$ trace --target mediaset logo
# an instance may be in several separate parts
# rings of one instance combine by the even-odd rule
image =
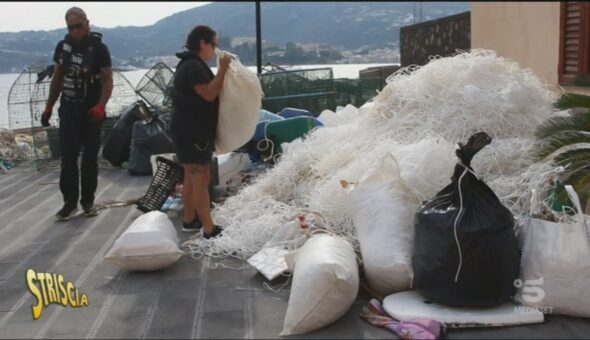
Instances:
[[[522,300],[526,303],[530,304],[532,306],[519,306],[515,307],[515,314],[520,312],[524,313],[529,312],[533,310],[537,310],[545,314],[551,314],[554,307],[544,306],[538,306],[539,303],[544,299],[546,294],[542,287],[545,278],[541,277],[542,278],[526,280],[516,279],[513,284],[517,289],[521,290],[521,294]]]
[[[89,304],[88,299],[85,293],[80,294],[79,290],[75,286],[72,282],[65,282],[64,275],[52,273],[37,273],[32,269],[28,269],[26,273],[26,279],[28,288],[31,293],[37,300],[37,304],[32,306],[32,310],[34,321],[40,318],[44,308],[53,303],[61,305],[65,307],[70,306],[74,308],[85,307]]]

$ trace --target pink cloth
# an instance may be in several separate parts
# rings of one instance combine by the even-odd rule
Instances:
[[[398,321],[388,316],[377,299],[371,299],[368,305],[364,307],[360,315],[364,319],[373,325],[386,328],[394,332],[403,339],[441,339],[444,329],[443,325],[438,321],[427,319],[415,319],[403,321]]]

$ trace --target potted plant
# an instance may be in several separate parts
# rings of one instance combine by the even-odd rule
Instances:
[[[580,196],[582,202],[587,203],[590,197],[590,96],[581,94],[566,93],[553,105],[558,109],[570,111],[568,115],[552,117],[539,126],[535,133],[539,143],[535,150],[535,155],[538,160],[547,160],[552,159],[554,163],[566,167],[558,179],[554,179],[554,185],[549,194],[549,202],[554,210],[560,210],[564,205],[572,206],[563,185],[570,184]]]

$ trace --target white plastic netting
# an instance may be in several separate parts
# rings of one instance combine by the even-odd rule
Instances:
[[[485,131],[493,138],[492,143],[475,156],[472,166],[477,174],[484,179],[508,208],[516,215],[523,214],[531,189],[544,183],[549,175],[558,171],[550,164],[534,163],[529,154],[534,143],[534,132],[538,124],[556,113],[552,105],[561,93],[543,83],[529,70],[488,50],[474,50],[449,57],[432,59],[426,66],[401,69],[390,76],[384,89],[355,115],[350,115],[351,108],[347,107],[347,123],[316,129],[304,138],[283,145],[283,154],[279,163],[212,211],[215,221],[225,227],[222,237],[206,240],[197,235],[183,245],[190,253],[214,256],[233,256],[244,259],[259,251],[280,228],[303,211],[314,211],[323,217],[324,227],[346,238],[358,251],[358,243],[340,180],[357,182],[365,171],[388,153],[392,153],[397,160],[414,210],[424,200],[429,199],[448,184],[457,160],[454,151],[458,142],[465,142],[474,132]]]
[[[4,129],[0,129],[0,159],[13,161],[17,160],[17,161],[29,159],[33,151],[32,148],[33,141],[31,136],[20,134],[16,134],[11,130]]]

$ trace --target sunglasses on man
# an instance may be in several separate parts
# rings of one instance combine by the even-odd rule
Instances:
[[[84,28],[85,23],[76,23],[78,24],[68,25],[67,26],[67,30],[71,32],[75,30],[80,30]]]

